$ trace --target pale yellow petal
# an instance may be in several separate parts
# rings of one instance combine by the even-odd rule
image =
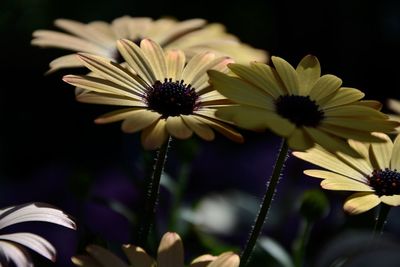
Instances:
[[[314,142],[302,128],[295,128],[291,135],[288,137],[287,142],[289,147],[293,150],[297,150],[302,151],[306,150],[310,148],[314,145]]]
[[[371,134],[371,132],[348,128],[330,124],[323,122],[318,126],[318,128],[331,134],[345,139],[349,139],[349,138],[360,141],[367,142],[385,142],[382,139]]]
[[[141,49],[144,55],[147,59],[154,73],[157,80],[162,81],[166,78],[170,78],[171,77],[167,77],[167,68],[165,55],[163,50],[159,44],[155,42],[150,39],[143,39],[140,44]]]
[[[260,108],[265,108],[265,106],[270,106],[271,100],[271,96],[270,96],[262,90],[246,82],[241,79],[235,77],[231,77],[223,73],[216,71],[211,70],[207,73],[209,73],[211,83],[221,94],[235,102]]]
[[[209,255],[211,254],[205,254],[207,255],[203,255],[196,258],[190,263],[190,267],[207,267],[210,262],[214,261],[217,257],[215,256]]]
[[[275,69],[271,68],[270,66],[260,62],[252,62],[251,61],[250,66],[253,70],[258,76],[261,79],[260,82],[263,86],[262,88],[268,92],[275,99],[282,95],[286,94],[286,91],[282,88],[281,81],[277,79],[278,75]]]
[[[75,37],[69,34],[46,30],[38,30],[32,33],[34,38],[31,42],[32,45],[36,45],[42,47],[50,47],[61,48],[78,52],[85,52],[103,56],[111,56],[111,53],[106,49],[100,45],[96,44],[78,37]]]
[[[358,192],[350,196],[345,202],[344,207],[343,207],[345,211],[353,215],[359,214],[367,211],[377,206],[381,202],[380,198],[376,195],[375,194],[366,192],[366,193],[362,192]]]
[[[143,96],[141,93],[141,88],[132,87],[128,88],[114,83],[108,80],[100,78],[89,76],[85,76],[67,75],[63,77],[63,81],[78,87],[84,89],[99,93],[107,94],[124,96],[137,101],[142,101]]]
[[[207,71],[209,70],[213,70],[225,73],[228,72],[228,67],[226,66],[234,61],[230,58],[226,57],[220,57],[215,59],[198,70],[197,74],[193,76],[191,82],[189,79],[188,83],[190,83],[196,90],[199,94],[202,93],[203,89],[207,88],[210,84],[209,83],[209,77]]]
[[[269,112],[265,110],[249,106],[228,106],[226,107],[222,107],[217,109],[216,116],[221,118],[225,120],[233,122],[240,127],[245,129],[256,130],[263,130],[269,127],[269,123],[267,121],[268,117],[267,116]]]
[[[64,68],[83,67],[84,65],[83,63],[76,54],[71,54],[67,55],[57,58],[49,63],[49,65],[50,69],[45,73],[48,74],[49,74],[54,72],[60,69]]]
[[[372,132],[384,132],[388,133],[393,132],[396,127],[398,126],[398,122],[386,120],[370,118],[362,118],[340,117],[327,117],[324,119],[324,123],[348,128],[356,130]]]
[[[85,66],[94,72],[98,75],[120,86],[128,89],[131,88],[135,88],[143,93],[146,89],[146,85],[144,83],[140,83],[137,79],[134,74],[130,72],[121,65],[111,61],[109,59],[93,55],[79,53],[79,58],[84,61]]]
[[[153,85],[157,79],[155,74],[148,60],[144,55],[140,48],[136,44],[131,41],[126,39],[121,40],[117,41],[117,46],[120,53],[129,66],[149,85]]]
[[[355,105],[346,105],[344,106],[340,106],[327,109],[324,109],[324,115],[328,117],[368,117],[380,119],[385,119],[389,117],[383,113],[371,108],[363,106]]]
[[[321,74],[320,64],[318,60],[315,56],[309,55],[307,55],[301,60],[296,69],[297,75],[298,73],[299,83],[299,94],[302,95],[309,95],[309,93],[311,89],[320,76]]]
[[[122,124],[122,131],[126,133],[133,133],[141,130],[149,126],[159,119],[161,118],[161,114],[144,109],[138,109],[140,110],[133,111],[129,113],[129,117],[126,117]]]
[[[143,130],[141,136],[141,141],[144,148],[148,150],[154,150],[160,148],[162,144],[166,142],[167,138],[169,137],[168,133],[166,129],[166,122],[164,119],[160,119],[148,127]]]
[[[315,142],[323,147],[329,151],[336,152],[340,151],[349,155],[356,157],[360,157],[360,155],[353,149],[343,140],[321,130],[314,128],[308,127],[304,127],[305,130],[311,137]]]
[[[390,167],[392,170],[397,169],[395,170],[400,171],[400,134],[395,138],[394,143],[394,145],[392,149],[391,161],[390,162]]]
[[[328,178],[323,180],[321,183],[321,187],[328,190],[356,191],[365,192],[374,192],[374,190],[366,184],[355,180],[350,179],[346,177],[333,176],[332,178]]]
[[[164,234],[160,243],[157,254],[157,267],[184,267],[184,257],[183,246],[182,241],[178,234],[170,232]]]
[[[134,113],[138,112],[137,111],[143,109],[141,108],[128,108],[124,109],[121,109],[110,112],[105,114],[101,116],[95,120],[95,123],[101,124],[114,122],[126,119],[127,118]]]
[[[184,79],[185,83],[191,84],[192,83],[195,76],[198,75],[199,71],[202,69],[216,58],[215,54],[213,53],[208,52],[204,52],[198,54],[191,59],[190,60],[187,64],[183,71],[182,75],[182,79]]]
[[[393,148],[393,144],[391,140],[387,135],[380,133],[374,133],[374,135],[378,136],[381,138],[386,140],[386,142],[378,143],[372,143],[371,146],[372,156],[374,161],[381,170],[383,170],[386,168],[390,168],[390,163],[392,155]]]
[[[381,110],[383,106],[379,101],[373,100],[361,100],[356,102],[355,101],[354,105],[364,106],[367,107],[372,108],[376,110]]]
[[[83,267],[102,267],[102,265],[97,261],[91,257],[86,255],[79,255],[71,257],[72,264]]]
[[[206,124],[198,120],[195,116],[187,115],[181,115],[181,116],[183,120],[193,132],[203,139],[209,141],[214,140],[215,136],[214,131]]]
[[[207,116],[196,116],[196,113],[193,115],[201,122],[206,124],[212,128],[225,136],[231,140],[236,142],[243,143],[244,140],[242,135],[234,129],[226,124],[218,121]]]
[[[112,105],[123,106],[138,107],[142,107],[144,108],[148,106],[142,101],[136,100],[129,97],[116,95],[99,93],[90,91],[85,91],[81,93],[79,93],[76,97],[77,101],[85,103],[96,104]]]
[[[350,180],[355,181],[358,183],[366,184],[368,181],[365,177],[361,177],[359,176],[355,177],[351,177],[340,174],[335,172],[323,170],[313,169],[309,169],[311,170],[305,170],[303,173],[307,175],[315,178],[326,179],[342,179],[340,180],[346,179]]]
[[[77,36],[95,43],[107,49],[111,47],[115,47],[116,43],[114,42],[116,41],[115,36],[111,36],[106,33],[104,33],[104,29],[100,29],[97,24],[85,24],[77,21],[65,19],[57,19],[54,24],[58,27]]]
[[[363,156],[361,157],[358,158],[352,157],[344,153],[338,152],[337,153],[339,158],[345,162],[350,166],[356,169],[360,172],[364,174],[365,176],[369,176],[373,172],[373,168],[368,159],[364,157],[364,155],[359,153],[359,154]],[[358,151],[356,148],[355,150],[358,152]]]
[[[390,169],[399,171],[400,173],[400,135],[399,133],[394,141],[394,143],[392,153],[392,157],[390,161]]]
[[[381,201],[386,204],[392,206],[400,206],[400,195],[393,195],[387,196],[385,195],[380,197]]]
[[[123,245],[122,248],[132,267],[156,267],[156,263],[142,248],[134,246],[135,245]]]
[[[318,104],[320,100],[321,100],[332,95],[333,93],[339,89],[342,83],[342,80],[337,77],[333,75],[327,74],[319,78],[311,89],[309,93],[311,99],[317,101]]]
[[[238,255],[233,253],[234,252],[226,252],[220,255],[219,255],[217,259],[210,263],[207,267],[239,267],[240,261],[240,259]]]
[[[193,133],[193,131],[188,127],[180,116],[171,116],[167,118],[166,128],[167,130],[171,135],[171,136],[175,137],[179,139],[186,139],[190,137]]]
[[[399,101],[395,99],[388,99],[387,104],[388,108],[395,112],[395,113],[400,114],[400,101]]]
[[[167,52],[166,53],[167,74],[166,78],[170,78],[174,81],[180,81],[182,78],[182,73],[184,68],[185,62],[185,56],[183,52],[179,50],[171,50]]]
[[[274,66],[286,88],[289,95],[299,95],[300,91],[299,90],[299,84],[297,72],[295,70],[288,62],[283,59],[278,57],[272,56],[271,59],[274,65]]]
[[[281,90],[280,90],[278,85],[275,80],[276,78],[272,75],[272,71],[270,67],[262,63],[262,67],[260,63],[254,63],[253,61],[252,66],[237,64],[229,64],[229,67],[233,72],[246,81],[263,90],[269,94],[273,98],[278,98],[280,94]],[[269,72],[269,74],[265,74],[264,72]],[[260,69],[255,71],[255,68]],[[259,72],[262,71],[262,73]]]
[[[365,180],[364,174],[353,168],[341,160],[333,154],[327,151],[319,146],[317,146],[305,152],[298,152],[298,151],[291,153],[295,156],[301,159],[321,167],[348,177],[362,181],[366,181]]]
[[[361,99],[365,96],[365,94],[359,90],[354,88],[341,87],[335,94],[331,96],[329,95],[322,99],[318,100],[318,104],[324,109],[330,108],[332,107],[339,106],[355,102]]]
[[[128,265],[118,257],[114,254],[112,253],[108,250],[96,245],[89,245],[86,249],[91,256],[99,262],[103,266],[124,267],[128,267]]]

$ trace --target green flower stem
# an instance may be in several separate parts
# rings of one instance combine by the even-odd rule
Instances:
[[[243,267],[247,265],[261,231],[266,217],[268,213],[270,207],[280,178],[283,167],[288,155],[288,146],[285,139],[283,139],[279,153],[271,176],[267,186],[266,192],[263,199],[257,216],[249,238],[244,249],[241,254],[241,266]]]
[[[392,207],[384,203],[381,203],[380,206],[379,213],[375,221],[373,232],[374,239],[383,233],[384,226],[386,222],[387,218],[388,215],[391,208]]]
[[[157,157],[152,175],[148,183],[147,190],[147,195],[144,214],[143,221],[138,234],[138,245],[142,247],[146,247],[147,240],[154,220],[158,199],[160,184],[161,177],[164,167],[168,150],[168,148],[172,137],[168,137],[168,140],[160,148],[158,152]]]
[[[177,224],[179,216],[180,206],[182,201],[183,195],[186,190],[186,189],[189,179],[188,179],[190,171],[190,164],[186,162],[181,165],[180,172],[179,172],[177,181],[176,186],[174,189],[174,192],[172,196],[171,214],[169,220],[169,231],[178,231],[177,226]]]
[[[304,261],[307,243],[308,243],[313,226],[313,222],[309,221],[311,220],[304,219],[303,221],[302,219],[301,227],[299,233],[298,239],[296,241],[294,249],[294,263],[296,267],[301,267],[304,265]]]

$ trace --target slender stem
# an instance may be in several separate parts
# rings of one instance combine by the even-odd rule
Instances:
[[[383,229],[386,222],[387,217],[391,208],[392,207],[386,204],[382,203],[381,202],[378,216],[376,218],[374,227],[373,232],[374,239],[383,233]]]
[[[138,245],[142,247],[146,247],[147,240],[154,220],[158,199],[160,184],[161,177],[164,167],[168,150],[169,144],[171,140],[171,137],[168,137],[168,141],[163,144],[160,148],[158,152],[152,175],[148,183],[147,189],[147,193],[143,221],[138,234]]]
[[[283,139],[277,159],[271,176],[267,186],[266,192],[263,199],[257,216],[249,238],[244,249],[241,254],[241,265],[242,267],[246,266],[254,249],[255,245],[260,234],[266,217],[268,213],[270,207],[280,178],[283,167],[288,155],[288,146],[284,138]]]
[[[295,245],[294,258],[294,262],[296,267],[301,267],[304,265],[304,261],[306,249],[306,246],[309,240],[312,228],[313,228],[313,224],[314,223],[309,220],[306,219],[302,221],[302,223],[301,228],[299,233],[299,237],[296,242]]]

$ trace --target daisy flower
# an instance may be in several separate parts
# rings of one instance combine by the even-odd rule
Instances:
[[[316,57],[309,55],[304,57],[295,69],[288,62],[278,57],[272,57],[273,67],[261,63],[253,62],[249,66],[238,64],[228,64],[229,68],[236,76],[230,76],[217,71],[209,71],[211,82],[220,93],[235,102],[236,106],[220,107],[216,114],[220,118],[231,121],[243,128],[254,130],[269,129],[286,139],[290,149],[303,151],[311,147],[316,143],[331,151],[341,151],[354,155],[354,150],[344,141],[349,138],[362,141],[373,142],[383,141],[369,132],[374,131],[391,132],[399,123],[387,120],[388,116],[378,111],[381,106],[379,102],[360,100],[365,96],[362,92],[354,88],[342,87],[342,81],[338,77],[328,74],[321,76],[320,64]]]
[[[127,267],[131,266],[136,267],[184,267],[184,254],[182,241],[178,234],[170,232],[163,235],[159,246],[156,260],[149,256],[142,248],[131,245],[124,245],[122,248],[130,264],[130,265],[109,251],[97,245],[91,245],[86,248],[89,255],[82,255],[73,257],[72,260],[75,265],[85,267]],[[240,262],[239,256],[231,252],[227,252],[217,256],[213,256],[208,254],[200,256],[192,261],[189,266],[194,267],[238,267]]]
[[[123,16],[114,20],[110,23],[102,21],[96,21],[86,24],[71,20],[63,19],[59,19],[55,20],[55,26],[65,31],[65,33],[51,30],[38,30],[33,33],[33,37],[32,44],[41,47],[49,47],[65,49],[75,52],[84,52],[106,57],[118,62],[122,59],[117,47],[117,40],[122,39],[128,39],[138,44],[142,39],[147,38],[154,40],[166,49],[182,49],[190,58],[199,52],[208,51],[212,51],[218,55],[229,56],[240,62],[246,63],[252,60],[267,61],[267,54],[265,51],[253,48],[246,44],[241,43],[239,39],[235,36],[227,33],[223,25],[217,23],[209,24],[204,19],[193,19],[182,21],[178,21],[171,18],[163,18],[156,20],[146,17],[137,17]],[[62,68],[75,67],[81,67],[82,63],[74,54],[70,54],[51,61],[49,73]]]
[[[80,54],[81,61],[98,77],[67,75],[62,79],[66,82],[84,89],[85,91],[77,96],[77,100],[88,103],[107,104],[128,107],[104,115],[97,119],[96,123],[106,123],[123,120],[122,130],[127,133],[132,133],[142,130],[142,144],[147,149],[157,149],[171,136],[181,139],[189,138],[194,133],[205,140],[214,140],[214,129],[231,139],[239,142],[243,140],[242,136],[230,127],[222,120],[215,117],[215,106],[230,106],[230,101],[211,88],[208,82],[207,70],[215,69],[223,72],[227,71],[226,64],[233,61],[227,57],[217,57],[212,53],[204,52],[195,56],[185,65],[185,54],[179,50],[170,50],[164,53],[163,49],[155,42],[149,39],[144,39],[139,46],[128,40],[118,41],[118,48],[128,65],[124,67],[105,58],[86,54]]]
[[[47,240],[35,234],[26,232],[17,232],[19,233],[0,234],[0,266],[9,266],[11,261],[16,267],[32,267],[33,264],[28,252],[25,248],[26,247],[36,252],[50,260],[55,261],[56,257],[56,250]],[[47,222],[57,224],[72,229],[76,229],[76,225],[70,218],[70,217],[61,211],[46,204],[42,203],[28,203],[21,205],[8,207],[0,210],[0,229],[23,222]]]
[[[356,192],[349,197],[345,202],[344,209],[351,214],[357,214],[365,212],[373,208],[382,202],[390,206],[400,206],[400,136],[398,136],[393,143],[387,135],[380,133],[373,133],[386,141],[383,143],[365,143],[352,140],[349,140],[349,145],[364,157],[360,158],[355,158],[339,152],[335,154],[329,152],[319,146],[311,149],[305,152],[293,152],[294,156],[321,167],[327,170],[307,170],[303,172],[309,176],[323,179],[321,183],[322,188],[330,190],[343,190]]]

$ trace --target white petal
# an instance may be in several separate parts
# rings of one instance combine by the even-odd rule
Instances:
[[[53,245],[52,245],[46,240],[40,236],[30,233],[14,233],[12,234],[8,234],[0,235],[0,239],[5,240],[11,241],[25,246],[29,248],[50,260],[55,261],[56,259],[56,251]]]
[[[64,226],[72,229],[76,229],[76,225],[69,216],[62,211],[44,203],[28,203],[22,205],[10,207],[0,212],[0,229],[1,229],[7,226],[23,222],[31,221],[35,221],[48,222]]]
[[[10,242],[2,241],[0,241],[0,252],[7,260],[8,261],[12,261],[15,263],[16,267],[33,267],[34,265],[28,253],[21,247],[17,245]]]

